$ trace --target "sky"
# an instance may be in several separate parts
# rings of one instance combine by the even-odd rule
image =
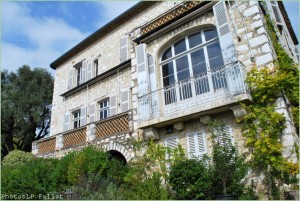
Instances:
[[[39,67],[45,68],[53,74],[55,73],[49,66],[53,61],[105,24],[138,2],[136,1],[83,1],[79,2],[65,1],[57,1],[53,2],[45,1],[17,1],[9,2],[1,2],[1,69],[7,69],[10,71],[15,71],[24,64],[31,66],[32,68]],[[299,1],[285,1],[284,3],[297,36],[299,38]]]

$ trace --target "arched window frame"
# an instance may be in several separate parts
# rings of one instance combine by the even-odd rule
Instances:
[[[161,75],[161,82],[163,87],[168,87],[164,85],[164,80],[163,65],[167,64],[171,62],[172,62],[174,78],[174,83],[178,83],[178,78],[176,64],[176,60],[183,57],[187,55],[188,59],[188,67],[190,75],[187,79],[195,76],[192,68],[191,53],[192,53],[203,48],[205,59],[207,73],[213,69],[210,68],[208,55],[207,51],[207,47],[212,44],[218,42],[218,46],[220,47],[219,38],[217,32],[215,28],[208,28],[210,29],[205,29],[194,32],[190,34],[188,34],[184,37],[176,41],[166,48],[162,52],[160,55],[160,63],[159,63]],[[197,33],[201,33],[201,37],[202,43],[190,48],[189,40],[189,36],[190,36]],[[183,39],[185,40],[186,50],[180,53],[175,55],[175,49],[174,45],[178,42],[182,40]],[[205,36],[205,32],[209,30],[214,30],[215,37],[209,40],[206,40]],[[164,60],[162,58],[164,54],[170,47],[171,49],[172,56],[171,57]],[[218,56],[222,57],[221,59],[224,65],[222,53],[221,51]],[[167,86],[173,86],[173,84],[171,84]]]

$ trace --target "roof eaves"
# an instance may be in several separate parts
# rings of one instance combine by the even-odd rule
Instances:
[[[96,40],[98,39],[105,33],[111,29],[113,29],[116,24],[117,23],[129,16],[130,16],[131,13],[135,14],[139,12],[132,12],[137,10],[137,11],[155,3],[157,2],[153,2],[141,1],[127,10],[122,13],[117,17],[112,20],[97,30],[89,36],[66,52],[61,56],[51,63],[50,66],[53,69],[55,69],[66,60],[68,59],[78,52],[92,43]]]

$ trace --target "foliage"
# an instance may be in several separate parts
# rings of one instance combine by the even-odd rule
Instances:
[[[152,141],[148,142],[148,141],[137,140],[132,142],[135,155],[135,160],[131,162],[129,171],[125,178],[125,189],[126,199],[168,199],[167,190],[168,192],[167,176],[169,172],[168,166],[172,166],[175,162],[184,158],[184,152],[180,144],[177,148],[173,149],[156,144]]]
[[[212,187],[212,182],[211,178],[212,176],[207,166],[207,160],[185,159],[184,160],[180,160],[174,163],[171,167],[169,178],[169,183],[173,191],[175,191],[175,199],[208,199],[210,195],[210,190]]]
[[[297,164],[293,164],[283,157],[282,152],[283,146],[279,140],[282,132],[285,127],[285,117],[275,111],[276,103],[276,99],[280,96],[285,98],[286,102],[290,102],[294,122],[297,129],[299,128],[298,122],[299,118],[299,70],[296,65],[278,41],[275,30],[278,28],[273,23],[268,15],[266,15],[267,29],[269,35],[272,41],[277,57],[275,65],[272,69],[268,68],[253,68],[248,74],[246,81],[251,91],[251,95],[254,102],[250,105],[242,105],[248,113],[243,121],[243,134],[246,138],[246,144],[249,149],[249,153],[251,156],[251,165],[257,173],[263,173],[265,176],[265,181],[268,191],[268,195],[270,199],[276,198],[279,199],[279,188],[284,184],[295,184],[296,181],[295,176],[299,172]]]
[[[56,159],[47,159],[37,158],[15,168],[3,167],[1,170],[1,184],[2,188],[1,189],[3,194],[11,194],[22,195],[26,194],[30,195],[33,194],[37,198],[39,194],[46,194],[50,192],[55,192],[60,184],[56,180],[52,180],[53,174],[56,170],[56,165],[59,161]]]
[[[212,194],[217,195],[224,194],[222,195],[233,194],[239,197],[243,192],[244,188],[244,184],[241,182],[245,177],[249,169],[247,163],[246,165],[245,157],[239,154],[235,146],[233,146],[230,138],[228,138],[224,129],[225,126],[223,122],[216,120],[209,123],[209,129],[212,134],[212,153],[210,165],[210,169],[212,173]]]
[[[50,116],[53,88],[53,78],[50,73],[43,69],[37,68],[31,70],[29,66],[24,65],[16,71],[17,73],[5,71],[1,71],[1,96],[2,100],[1,105],[1,151],[2,157],[8,154],[8,153],[16,148],[30,153],[32,146],[32,141],[40,139],[49,133],[50,121]]]
[[[25,152],[18,150],[12,150],[8,155],[3,158],[2,163],[3,166],[8,166],[12,168],[14,168],[23,164],[34,159],[34,156],[30,153]]]

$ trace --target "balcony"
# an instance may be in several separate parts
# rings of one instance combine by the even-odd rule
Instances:
[[[246,84],[245,85],[246,72],[245,68],[241,62],[238,61],[227,65],[220,67],[212,72],[207,72],[176,83],[174,85],[166,87],[145,95],[139,98],[139,128],[141,128],[179,118],[185,118],[190,115],[194,115],[209,110],[229,105],[238,101],[249,100],[250,98]]]
[[[86,126],[74,129],[43,139],[33,142],[32,147],[32,154],[39,156],[55,156],[55,153],[61,150],[80,148],[80,147],[85,146],[89,143],[115,135],[125,134],[131,132],[131,127],[129,122],[131,121],[131,111],[119,114],[103,120],[101,120],[87,124]]]

